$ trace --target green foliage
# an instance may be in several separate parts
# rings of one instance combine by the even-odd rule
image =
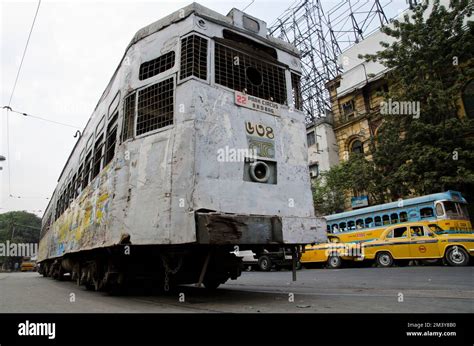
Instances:
[[[7,240],[11,243],[38,243],[40,234],[41,223],[41,219],[34,214],[23,211],[15,211],[1,214],[0,215],[0,242],[5,244]],[[10,257],[6,258],[0,256],[0,263],[3,263],[4,267],[11,267],[13,262],[18,262],[21,258]]]

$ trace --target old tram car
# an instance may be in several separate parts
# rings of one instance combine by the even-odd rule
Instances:
[[[297,255],[304,244],[325,240],[326,226],[323,220],[315,218],[308,171],[304,116],[302,112],[299,82],[300,64],[296,48],[284,42],[266,35],[266,23],[234,9],[226,17],[197,4],[192,4],[138,31],[128,46],[122,59],[65,165],[44,216],[39,249],[40,273],[60,279],[68,272],[77,283],[96,290],[105,289],[139,277],[155,280],[166,288],[173,284],[203,282],[206,287],[214,287],[240,275],[241,262],[234,249],[251,249],[258,254],[265,247],[291,247]]]

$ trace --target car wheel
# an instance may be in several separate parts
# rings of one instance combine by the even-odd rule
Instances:
[[[376,262],[379,267],[391,267],[393,264],[393,258],[391,254],[387,252],[382,252],[377,254]]]
[[[447,263],[451,266],[466,266],[469,262],[469,256],[465,250],[463,248],[455,246],[448,249],[445,256]]]
[[[258,261],[258,266],[261,271],[269,271],[271,270],[272,264],[270,258],[267,256],[261,256]]]
[[[341,267],[342,265],[342,260],[340,256],[336,255],[330,255],[330,256],[327,261],[327,267],[331,269],[337,269]]]

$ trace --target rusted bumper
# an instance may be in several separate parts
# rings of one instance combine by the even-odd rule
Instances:
[[[196,212],[196,222],[197,242],[200,244],[306,244],[318,241],[326,241],[326,228],[324,220],[312,217],[304,218],[300,218],[258,215],[244,215],[217,213],[213,212],[207,213]]]

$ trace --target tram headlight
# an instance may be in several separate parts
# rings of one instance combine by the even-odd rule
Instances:
[[[268,165],[264,162],[260,161],[256,161],[256,162],[251,163],[249,167],[249,173],[252,180],[257,182],[264,183],[268,182],[268,181],[270,177],[270,169]]]

